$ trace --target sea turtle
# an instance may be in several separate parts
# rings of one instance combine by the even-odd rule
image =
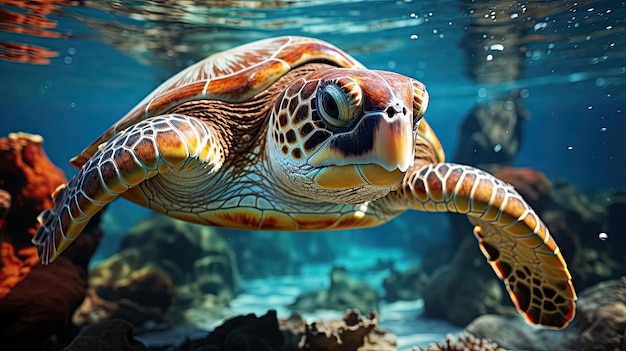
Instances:
[[[424,85],[416,80],[393,72],[370,70],[333,45],[316,39],[301,37],[279,37],[257,41],[213,55],[185,69],[162,84],[105,133],[70,161],[80,171],[65,185],[54,191],[54,207],[39,215],[41,225],[33,240],[45,265],[54,260],[78,236],[93,215],[120,195],[145,207],[182,220],[216,226],[256,230],[309,231],[370,227],[385,223],[407,210],[464,213],[470,218],[481,249],[493,269],[504,282],[518,311],[531,323],[556,328],[565,327],[574,316],[576,296],[565,261],[545,225],[513,187],[474,167],[444,162],[444,152],[435,134],[423,118],[429,99]]]

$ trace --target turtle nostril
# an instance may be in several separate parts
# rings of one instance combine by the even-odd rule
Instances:
[[[388,107],[385,111],[389,118],[395,117],[394,116],[398,113],[402,112],[405,114],[406,109],[403,107],[398,103],[394,103],[394,104]]]

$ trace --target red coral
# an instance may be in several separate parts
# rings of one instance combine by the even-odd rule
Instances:
[[[6,345],[18,345],[25,350],[43,350],[53,340],[63,340],[62,336],[71,333],[67,327],[71,316],[84,298],[88,263],[100,239],[101,232],[98,228],[99,214],[93,219],[85,229],[83,234],[53,264],[46,266],[40,265],[36,247],[30,242],[39,225],[37,217],[40,212],[52,206],[51,193],[66,180],[62,172],[45,155],[40,136],[22,133],[16,133],[0,139],[0,242],[1,246],[0,287],[0,339]]]
[[[55,188],[66,181],[62,171],[52,164],[44,152],[42,146],[42,140],[41,136],[22,133],[15,133],[6,138],[0,138],[0,187],[4,190],[2,198],[3,218],[0,224],[1,246],[0,287],[0,298],[5,297],[15,285],[24,279],[34,265],[38,264],[39,260],[36,248],[30,242],[39,224],[36,220],[37,215],[44,209],[49,208],[53,205],[50,195]]]

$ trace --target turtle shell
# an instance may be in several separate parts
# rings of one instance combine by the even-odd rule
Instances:
[[[326,42],[317,39],[302,37],[286,36],[255,41],[229,50],[214,54],[188,67],[164,82],[121,119],[70,161],[74,167],[81,168],[93,155],[101,144],[109,140],[117,133],[149,117],[160,115],[185,102],[196,100],[219,100],[231,103],[235,103],[247,101],[271,85],[290,70],[306,63],[316,62],[327,63],[340,67],[351,68],[366,68],[356,60],[338,48]]]

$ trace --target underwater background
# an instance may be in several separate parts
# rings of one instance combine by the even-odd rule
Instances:
[[[208,55],[255,40],[284,35],[312,36],[333,43],[371,69],[389,70],[416,78],[425,84],[431,98],[425,117],[443,144],[448,160],[487,167],[496,164],[516,169],[531,169],[544,176],[555,189],[575,190],[576,196],[562,196],[560,204],[569,204],[567,216],[594,217],[571,230],[577,238],[571,248],[589,239],[599,257],[610,256],[610,274],[578,279],[589,284],[618,277],[626,271],[626,241],[617,216],[604,208],[618,199],[626,204],[626,155],[624,144],[626,97],[626,2],[618,1],[290,1],[117,1],[0,1],[0,137],[19,131],[42,135],[46,154],[69,178],[78,172],[67,163],[168,77]],[[238,256],[246,242],[274,243],[277,251],[257,249],[237,257],[240,287],[234,288],[230,300],[216,308],[197,303],[185,316],[197,326],[211,329],[230,316],[251,313],[261,315],[274,308],[283,319],[296,309],[307,319],[342,317],[343,309],[290,307],[299,295],[330,286],[330,273],[343,272],[370,285],[381,297],[374,305],[380,314],[380,326],[398,337],[398,349],[405,350],[443,340],[446,334],[462,331],[465,323],[423,316],[424,304],[422,297],[385,299],[389,291],[384,282],[392,272],[405,272],[416,265],[431,273],[449,262],[462,239],[473,238],[470,228],[461,234],[448,214],[408,212],[386,225],[372,229],[324,233],[252,233],[218,230]],[[151,212],[121,198],[108,206],[100,223],[104,234],[90,265],[94,267],[122,250],[119,244],[141,248],[149,236],[123,242],[132,227],[137,233],[149,218],[160,224]],[[494,134],[463,122],[493,116]],[[479,131],[488,136],[478,142],[473,137]],[[201,229],[170,229],[172,233]],[[293,257],[277,259],[276,252]],[[282,268],[270,268],[272,259]]]

